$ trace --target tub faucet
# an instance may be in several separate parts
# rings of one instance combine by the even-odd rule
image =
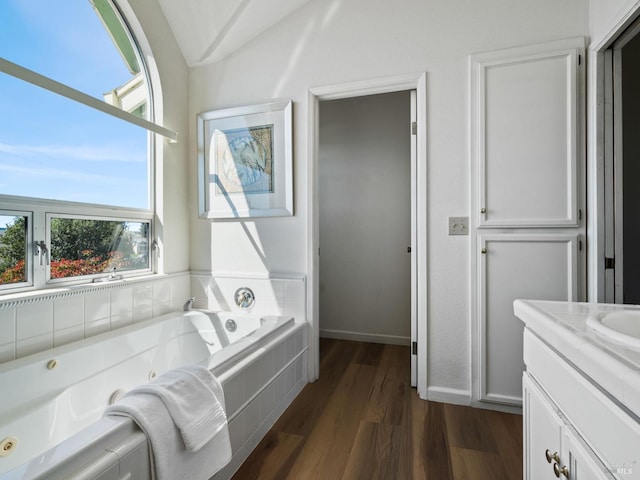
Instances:
[[[185,303],[183,307],[184,312],[185,311],[189,311],[192,309],[195,299],[194,297],[190,297]]]

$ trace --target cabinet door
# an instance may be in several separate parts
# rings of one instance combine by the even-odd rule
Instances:
[[[524,467],[524,480],[537,480],[553,478],[553,458],[551,464],[547,459],[547,451],[551,458],[555,455],[559,457],[561,449],[561,427],[562,423],[558,414],[529,376],[525,374],[523,378],[523,390],[524,402],[523,406],[524,436],[523,451]]]
[[[560,475],[560,479],[581,480],[615,480],[610,471],[606,467],[595,455],[578,435],[571,427],[567,426],[563,430],[561,459],[567,462],[566,464],[562,463],[559,467]],[[617,467],[617,472],[623,475],[631,475],[633,471],[633,466],[630,465]]]
[[[577,254],[578,236],[570,234],[513,234],[479,235],[479,245],[482,252],[479,256],[479,296],[478,300],[479,320],[479,332],[480,398],[485,401],[521,405],[522,386],[521,381],[524,369],[523,354],[523,338],[524,324],[513,314],[513,300],[520,298],[567,301],[577,301]]]
[[[584,40],[580,38],[552,43],[479,54],[471,57],[472,107],[472,154],[478,168],[478,208],[475,212],[479,227],[539,227],[578,226],[579,182],[578,164],[584,156],[581,140],[581,62]]]

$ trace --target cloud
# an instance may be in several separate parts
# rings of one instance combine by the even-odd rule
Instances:
[[[147,162],[146,145],[144,153],[136,154],[134,150],[126,151],[121,148],[83,146],[55,145],[14,145],[0,142],[0,153],[4,153],[19,156],[42,156],[53,157],[62,160],[77,160],[97,162]]]

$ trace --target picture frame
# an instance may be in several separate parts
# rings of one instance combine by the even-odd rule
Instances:
[[[292,100],[250,106],[238,107],[205,112],[197,114],[198,172],[199,194],[199,217],[213,220],[258,217],[293,216],[292,127]]]

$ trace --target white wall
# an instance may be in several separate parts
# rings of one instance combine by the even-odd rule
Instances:
[[[319,155],[320,297],[320,335],[334,338],[362,339],[384,343],[410,344],[411,282],[410,256],[406,249],[411,243],[411,172],[410,93],[406,91],[386,94],[320,102]]]
[[[628,18],[628,15],[637,8],[640,3],[638,0],[590,0],[590,33],[593,43],[597,44],[612,31],[615,27]]]
[[[165,273],[183,272],[189,269],[189,220],[194,211],[189,209],[187,192],[189,168],[188,76],[188,69],[164,16],[157,4],[143,0],[128,0],[140,25],[132,24],[134,32],[141,27],[148,43],[143,41],[143,36],[138,35],[143,52],[153,54],[146,58],[152,74],[157,73],[154,84],[155,121],[179,133],[179,142],[173,144],[157,135],[156,146],[156,195],[157,226],[161,251],[160,272]]]
[[[470,391],[469,238],[447,236],[447,216],[469,216],[468,103],[468,55],[473,53],[589,34],[589,3],[585,0],[539,0],[535,2],[509,2],[502,0],[461,1],[409,0],[394,2],[383,0],[328,0],[312,1],[226,59],[213,64],[192,69],[190,77],[190,144],[195,145],[195,114],[200,111],[263,102],[282,97],[294,99],[294,161],[295,217],[249,222],[219,222],[195,221],[192,225],[191,268],[251,273],[290,272],[307,273],[307,191],[307,92],[309,88],[426,70],[428,83],[427,114],[429,196],[428,359],[429,385],[463,394]],[[196,196],[193,190],[190,199],[190,212],[197,210]],[[191,166],[190,181],[195,182],[195,166]],[[196,158],[193,146],[189,158]]]

